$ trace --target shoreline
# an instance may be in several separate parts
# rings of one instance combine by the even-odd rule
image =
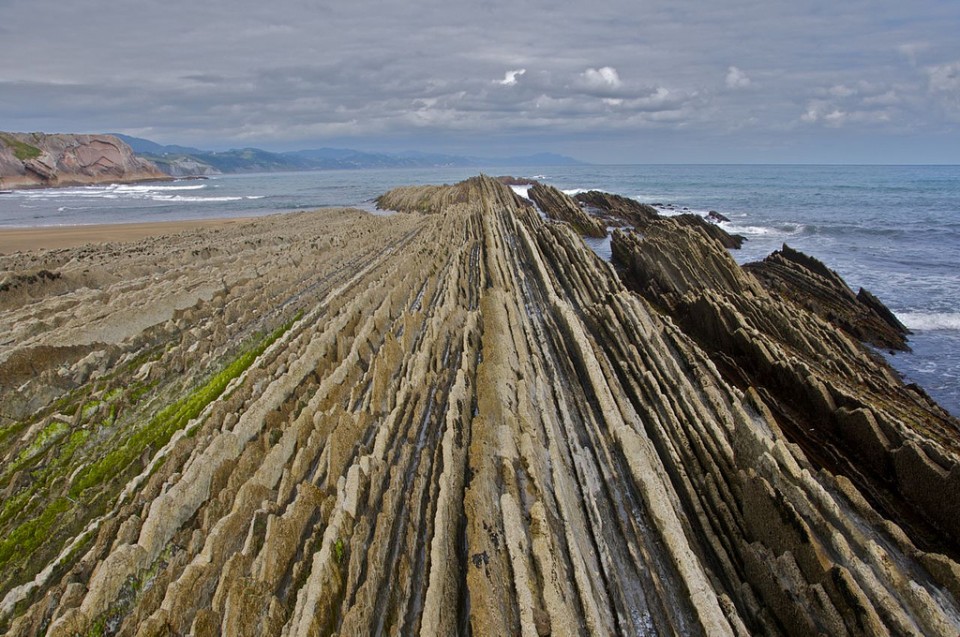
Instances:
[[[216,218],[114,223],[82,225],[20,227],[0,227],[0,254],[5,255],[36,250],[69,248],[87,244],[97,244],[138,240],[152,236],[177,233],[185,230],[231,226],[262,217],[258,216],[245,216]]]

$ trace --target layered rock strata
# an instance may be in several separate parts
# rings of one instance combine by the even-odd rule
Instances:
[[[129,182],[170,179],[149,161],[136,157],[128,145],[112,135],[87,135],[24,133],[0,133],[0,188],[28,188]]]
[[[828,321],[836,325],[860,341],[868,342],[878,347],[897,350],[909,350],[905,340],[909,332],[887,307],[868,291],[862,288],[855,295],[838,274],[816,259],[795,250],[784,244],[781,250],[776,251],[760,262],[746,264],[744,268],[756,277],[771,294],[788,298]]]
[[[0,544],[2,619],[10,634],[239,635],[389,634],[955,635],[960,627],[960,570],[948,556],[918,549],[912,526],[901,526],[866,499],[853,478],[821,466],[787,436],[765,390],[734,381],[677,322],[660,314],[684,303],[686,268],[677,253],[656,254],[671,273],[647,278],[665,294],[654,305],[625,287],[617,273],[593,254],[567,224],[548,223],[504,185],[482,176],[454,186],[402,189],[383,196],[380,205],[403,212],[384,219],[345,212],[322,212],[262,220],[219,232],[201,231],[135,244],[3,257],[2,268],[20,273],[19,302],[2,307],[5,364],[24,351],[58,352],[34,358],[32,373],[2,391],[29,406],[3,423],[1,486],[16,513],[0,515],[4,537],[22,538],[14,555]],[[707,291],[737,284],[744,295],[760,298],[767,292],[741,272],[726,269],[717,244],[676,223],[657,223],[648,231],[704,248],[716,271]],[[861,350],[845,334],[820,321],[807,341],[851,365]],[[957,456],[945,433],[902,427],[904,449],[939,449],[938,464]],[[894,414],[867,406],[850,411],[849,421],[885,427]],[[617,234],[618,254],[633,256],[637,278],[647,249]],[[122,454],[150,422],[171,435]],[[770,348],[746,322],[728,335]],[[832,396],[810,371],[809,403]],[[862,383],[896,383],[881,372],[863,372]]]
[[[684,226],[694,228],[729,249],[739,249],[745,240],[743,236],[730,234],[716,223],[694,213],[684,213],[666,217],[660,214],[654,207],[623,196],[597,191],[589,191],[575,195],[575,200],[585,209],[606,221],[606,225],[613,226],[630,227],[642,233],[650,223],[656,223],[665,218],[669,218]]]
[[[625,225],[636,227],[642,227],[660,217],[659,213],[654,207],[623,196],[593,190],[576,194],[574,198],[580,205],[599,215],[609,218],[608,225],[614,226]]]
[[[848,290],[845,283],[818,262],[808,261],[810,267],[823,270],[818,274],[806,268],[789,293],[785,281],[769,292],[751,272],[741,269],[724,250],[695,231],[660,224],[649,227],[643,235],[619,232],[612,239],[613,260],[622,267],[629,283],[676,321],[704,350],[733,383],[759,392],[790,440],[802,447],[814,465],[848,477],[884,515],[910,531],[921,546],[956,556],[960,530],[960,503],[949,494],[960,485],[958,422],[913,385],[905,386],[888,365],[844,331],[820,316],[828,290]],[[803,255],[793,255],[792,263],[804,262]],[[782,253],[771,260],[782,262]]]
[[[601,219],[585,212],[572,197],[553,187],[539,183],[534,183],[528,191],[528,195],[550,219],[569,223],[574,229],[582,235],[590,237],[606,237],[607,233],[606,226]]]

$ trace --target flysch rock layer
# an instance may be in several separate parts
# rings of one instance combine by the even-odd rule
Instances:
[[[30,372],[2,390],[25,406],[1,425],[5,498],[20,498],[22,515],[0,517],[7,538],[28,524],[50,530],[42,538],[27,537],[2,570],[2,621],[9,634],[238,635],[416,634],[533,635],[956,635],[960,626],[960,574],[946,530],[939,536],[947,554],[919,548],[912,525],[902,525],[861,491],[866,480],[821,466],[786,434],[771,391],[732,377],[673,309],[696,301],[692,289],[716,299],[716,327],[738,315],[728,287],[750,299],[768,298],[760,284],[725,263],[720,245],[674,222],[657,223],[644,235],[664,233],[664,244],[650,249],[618,232],[619,253],[633,258],[629,284],[638,289],[644,258],[663,259],[662,274],[643,279],[665,295],[652,303],[625,286],[616,270],[596,257],[567,224],[548,223],[499,182],[481,176],[453,186],[399,189],[381,197],[380,206],[401,212],[385,219],[333,210],[257,220],[238,228],[191,232],[140,243],[3,257],[2,268],[22,274],[47,270],[2,311],[5,362],[36,349]],[[946,431],[926,431],[877,396],[880,406],[846,407],[853,427],[900,431],[892,464],[916,463],[908,480],[925,479],[926,461],[947,490],[956,453]],[[224,369],[243,370],[178,431],[99,483],[83,480],[102,453],[135,437],[144,422]],[[865,354],[844,333],[815,318],[780,328],[847,374]],[[728,338],[752,341],[785,376],[803,364],[741,316]],[[669,235],[705,252],[697,284],[682,252],[668,251]],[[806,372],[808,402],[835,400],[834,391],[811,366]],[[890,373],[861,371],[863,384],[897,385]],[[125,331],[117,316],[151,316]],[[77,430],[88,432],[76,449],[66,449]],[[853,376],[843,376],[842,390],[853,392]]]
[[[113,135],[86,135],[0,132],[0,189],[30,188],[162,180],[170,178],[152,163],[136,156],[127,144]]]
[[[607,235],[606,227],[603,220],[582,210],[578,202],[565,193],[553,187],[540,183],[535,183],[528,189],[528,197],[538,205],[548,218],[568,223],[583,236],[602,238]]]
[[[863,288],[855,295],[838,274],[816,259],[791,248],[785,243],[781,250],[776,251],[760,262],[746,264],[744,268],[755,276],[772,294],[789,298],[844,330],[858,340],[868,342],[878,347],[899,350],[910,350],[906,343],[907,329],[877,298]]]

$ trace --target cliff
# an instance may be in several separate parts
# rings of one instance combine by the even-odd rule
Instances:
[[[955,635],[960,629],[957,505],[958,423],[896,376],[846,332],[794,301],[770,293],[753,274],[738,267],[716,239],[676,218],[647,219],[642,233],[617,231],[613,239],[617,269],[595,257],[569,223],[547,221],[507,187],[483,176],[456,185],[400,189],[381,196],[380,205],[404,212],[385,217],[331,210],[266,218],[235,226],[120,244],[0,257],[0,379],[0,494],[0,628],[12,634],[239,635],[415,634],[533,635]]]
[[[0,133],[0,188],[10,189],[143,181],[170,178],[149,161],[136,157],[130,147],[112,135],[87,135],[24,133]]]

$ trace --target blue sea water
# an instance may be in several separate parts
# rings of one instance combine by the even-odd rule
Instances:
[[[597,188],[661,206],[663,211],[719,212],[731,218],[725,229],[748,237],[743,249],[732,253],[740,263],[762,258],[785,243],[819,259],[841,274],[854,290],[863,286],[882,299],[912,331],[910,352],[887,357],[909,381],[916,382],[954,414],[960,415],[960,166],[816,166],[642,165],[523,168],[492,167],[482,170],[488,174],[534,177],[569,192]],[[32,226],[151,221],[259,215],[326,206],[357,206],[372,210],[371,199],[396,185],[456,182],[480,172],[474,168],[441,168],[283,173],[219,176],[205,180],[0,193],[0,226]]]

